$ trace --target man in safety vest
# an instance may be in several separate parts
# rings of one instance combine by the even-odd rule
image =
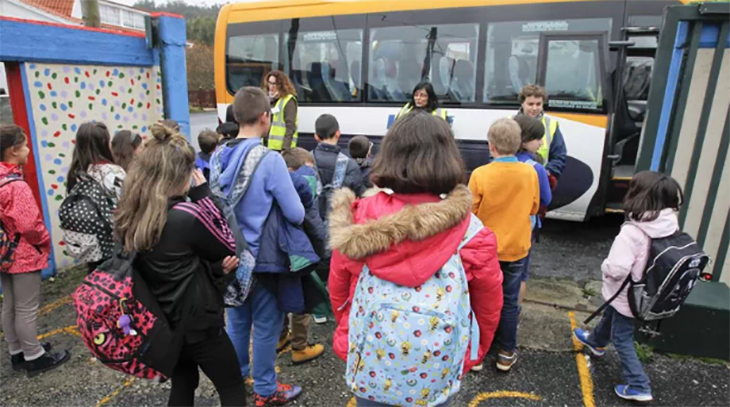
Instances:
[[[537,152],[544,162],[550,181],[551,187],[554,188],[565,169],[567,156],[567,150],[565,142],[556,119],[545,115],[543,108],[547,95],[544,89],[537,85],[527,85],[521,91],[519,96],[521,107],[518,114],[524,114],[542,121],[545,128],[545,135],[543,139],[543,144]]]
[[[296,97],[297,95],[296,90],[287,76],[282,71],[273,71],[268,74],[265,85],[271,102],[271,125],[268,140],[267,147],[272,150],[277,151],[288,150],[296,147],[298,136],[298,106]]]

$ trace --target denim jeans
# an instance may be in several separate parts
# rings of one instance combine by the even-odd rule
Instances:
[[[604,312],[602,318],[594,331],[592,332],[587,341],[591,345],[597,347],[606,347],[609,343],[613,343],[620,357],[624,378],[631,387],[644,391],[650,392],[650,382],[636,353],[634,346],[634,319],[627,317],[616,311],[613,307],[609,306]]]
[[[250,362],[249,347],[251,335],[251,330],[253,326],[253,368],[254,392],[259,395],[265,397],[269,396],[277,390],[277,375],[275,371],[276,348],[284,319],[284,313],[279,310],[276,296],[260,284],[255,284],[243,305],[227,310],[228,325],[227,331],[235,348],[243,377],[247,377],[251,369]]]
[[[519,319],[520,308],[518,303],[521,279],[524,269],[526,258],[511,262],[500,262],[500,266],[503,273],[503,293],[504,301],[497,333],[498,337],[499,350],[508,352],[512,352],[516,349],[517,335],[517,327]]]

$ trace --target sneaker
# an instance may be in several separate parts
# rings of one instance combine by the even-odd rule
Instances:
[[[653,398],[650,391],[645,391],[639,390],[628,385],[619,385],[615,387],[615,392],[621,399],[642,402],[649,402],[653,400]]]
[[[294,386],[278,383],[277,384],[277,389],[275,393],[267,397],[265,397],[255,394],[255,407],[278,406],[286,404],[297,398],[302,393],[302,388],[298,386]]]
[[[483,363],[479,363],[471,368],[471,371],[474,372],[479,372],[483,370],[484,366],[484,364]]]
[[[323,324],[327,322],[327,317],[325,316],[317,315],[313,315],[313,319],[315,323],[319,324]]]
[[[280,336],[280,338],[277,344],[277,348],[276,349],[277,353],[281,352],[283,350],[290,344],[291,340],[291,332],[287,331],[286,335],[284,336]]]
[[[53,353],[47,352],[40,357],[34,360],[28,361],[26,363],[28,373],[28,377],[34,377],[42,373],[58,367],[70,359],[70,353],[66,350]]]
[[[499,351],[497,357],[497,363],[496,365],[497,369],[503,372],[509,372],[515,363],[517,359],[517,355],[516,351],[510,352],[503,351]]]
[[[605,347],[597,347],[592,345],[587,341],[590,335],[589,331],[577,328],[572,331],[577,340],[592,352],[594,355],[599,357],[604,356],[605,352]]]
[[[292,349],[292,361],[294,365],[297,365],[305,363],[315,359],[322,355],[324,350],[324,346],[320,344],[316,344],[314,345],[308,345],[305,349],[301,350],[296,350]]]
[[[11,355],[11,365],[13,370],[16,371],[26,369],[27,363],[24,358],[23,351],[15,355]],[[46,352],[50,351],[52,349],[52,345],[47,342],[40,344]]]

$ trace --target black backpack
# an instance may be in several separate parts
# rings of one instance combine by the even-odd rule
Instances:
[[[607,301],[585,321],[586,324],[602,312],[628,286],[627,297],[633,316],[638,320],[644,322],[664,319],[675,315],[689,295],[700,277],[707,278],[703,271],[709,261],[709,256],[702,251],[697,244],[688,234],[679,231],[671,236],[651,240],[648,260],[642,279],[634,282],[630,274],[623,283],[617,293]]]
[[[114,193],[108,190],[86,173],[79,173],[77,182],[62,203],[59,209],[60,227],[63,231],[67,254],[83,262],[92,262],[110,258],[114,251],[113,228],[113,211],[115,210]]]

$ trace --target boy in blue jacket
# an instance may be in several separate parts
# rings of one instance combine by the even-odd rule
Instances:
[[[247,377],[251,371],[249,351],[251,331],[253,326],[253,372],[255,405],[281,405],[293,400],[301,394],[301,387],[279,383],[275,369],[276,348],[284,317],[277,304],[277,295],[255,282],[243,306],[227,309],[228,324],[227,330],[236,350],[243,376]],[[247,192],[233,210],[244,237],[254,257],[258,257],[263,228],[275,200],[280,208],[284,218],[292,224],[301,225],[305,216],[305,211],[290,177],[285,163],[281,155],[269,152],[261,158],[252,174]],[[269,99],[261,89],[253,87],[244,87],[236,93],[233,106],[234,116],[239,125],[238,137],[220,146],[221,171],[219,181],[223,193],[228,194],[235,183],[248,153],[260,151],[254,148],[262,145],[262,137],[268,135],[271,119]]]
[[[316,190],[316,180],[313,168],[313,156],[308,152],[300,147],[282,151],[282,156],[288,168],[290,176],[305,210],[305,218],[303,227],[318,256],[325,258],[327,234],[315,200]],[[284,326],[277,345],[277,351],[284,349],[290,341],[292,348],[292,361],[295,365],[305,363],[315,359],[323,353],[325,347],[321,344],[308,345],[309,326],[311,322],[311,315],[301,315],[291,314],[289,320],[285,319]],[[308,179],[314,180],[314,186]]]

